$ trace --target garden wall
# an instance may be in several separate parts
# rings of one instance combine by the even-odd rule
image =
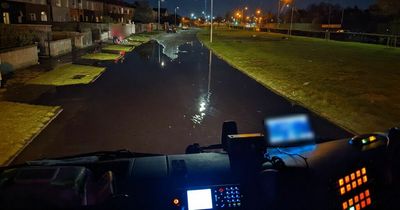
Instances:
[[[12,65],[14,69],[19,69],[31,66],[32,65],[36,65],[38,62],[38,57],[37,46],[35,45],[29,45],[31,46],[27,46],[9,49],[1,51],[0,52],[0,59],[2,63],[8,63]]]

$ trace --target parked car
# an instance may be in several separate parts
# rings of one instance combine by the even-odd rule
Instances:
[[[171,26],[167,28],[167,33],[176,33],[176,28],[172,26]]]
[[[188,30],[189,28],[189,26],[185,25],[183,25],[182,28],[182,30]]]

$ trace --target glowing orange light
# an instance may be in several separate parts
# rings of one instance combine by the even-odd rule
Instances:
[[[350,205],[348,206],[353,206],[354,202],[353,204],[353,199],[349,199],[348,204]]]
[[[362,179],[360,177],[357,181],[357,182],[359,186],[362,185]]]
[[[370,192],[368,188],[366,191],[365,189],[365,196],[368,197],[370,196]]]
[[[361,208],[360,209],[360,204],[356,204],[355,208],[356,210],[360,210]]]
[[[359,170],[356,171],[356,176],[359,177],[361,176],[361,171]]]
[[[343,210],[345,210],[349,207],[348,206],[347,202],[343,202],[342,204]]]
[[[341,187],[340,190],[341,195],[345,194],[346,190],[345,192],[345,187]]]
[[[361,204],[361,208],[365,208],[366,204],[365,201],[362,201]]]
[[[359,202],[359,198],[357,194],[354,198],[354,202],[357,203]]]
[[[360,193],[360,200],[363,200],[364,198],[364,193],[362,193],[364,192]]]
[[[345,182],[348,183],[350,182],[350,177],[348,176],[345,177]]]
[[[367,198],[366,200],[366,204],[369,205],[371,204],[371,198]]]
[[[355,173],[353,173],[350,175],[351,179],[351,180],[355,180]]]
[[[349,184],[347,184],[346,187],[347,192],[349,192],[351,189],[351,185]]]
[[[339,186],[343,186],[344,184],[344,180],[343,179],[339,179]]]
[[[366,168],[364,167],[361,169],[361,172],[364,176],[366,173]]]
[[[357,185],[356,181],[353,181],[352,183],[352,187],[353,189],[357,187]]]
[[[179,199],[175,198],[174,200],[173,198],[173,204],[177,206],[181,203],[180,202]]]
[[[367,176],[364,176],[363,178],[363,182],[366,183],[368,181]]]

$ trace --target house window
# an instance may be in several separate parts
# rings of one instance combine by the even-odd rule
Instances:
[[[29,13],[29,17],[31,21],[36,21],[36,14],[34,13]]]
[[[10,24],[9,13],[7,12],[3,12],[3,20],[4,24]]]
[[[61,0],[55,0],[55,2],[56,6],[61,7]]]
[[[47,21],[47,16],[46,12],[42,11],[41,14],[41,21]]]

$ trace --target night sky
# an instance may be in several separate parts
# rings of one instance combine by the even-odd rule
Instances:
[[[214,0],[215,16],[224,16],[227,11],[237,8],[241,6],[248,5],[250,10],[254,11],[257,7],[265,11],[270,11],[275,12],[277,7],[277,0]],[[162,3],[162,7],[167,7],[170,13],[173,14],[175,6],[179,6],[178,14],[185,16],[189,16],[191,13],[195,13],[198,17],[204,9],[205,5],[205,0],[165,0]],[[365,8],[372,3],[376,2],[376,0],[325,0],[325,2],[339,3],[339,4],[347,6],[352,6],[356,5],[361,8]],[[297,0],[296,3],[299,7],[304,7],[312,3],[318,2],[322,2],[324,0]],[[157,7],[157,0],[148,0],[154,7]],[[209,4],[210,0],[206,0],[207,2],[207,13],[209,13]],[[132,2],[135,0],[126,0]]]

